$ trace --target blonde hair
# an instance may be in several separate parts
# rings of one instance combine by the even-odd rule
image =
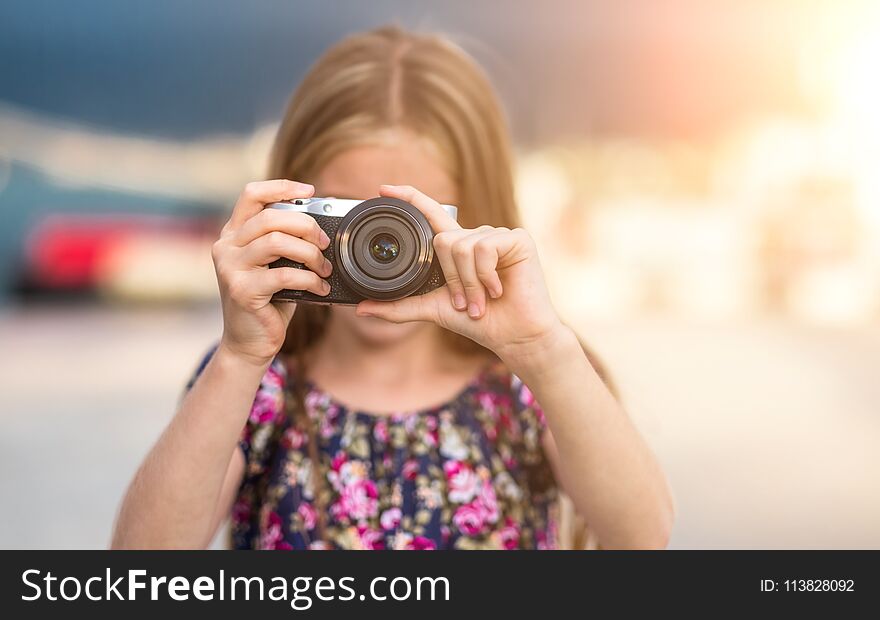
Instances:
[[[269,177],[312,182],[331,159],[349,148],[380,142],[389,130],[404,129],[433,145],[457,191],[458,220],[465,229],[483,225],[514,228],[520,224],[514,197],[513,160],[504,114],[486,75],[464,50],[442,36],[407,32],[397,27],[386,27],[348,37],[331,48],[312,66],[292,97],[278,132],[270,158]],[[295,355],[303,365],[302,353],[322,336],[328,316],[327,307],[300,305],[291,322],[282,352]],[[488,352],[459,335],[446,331],[443,338],[454,349],[467,353]]]
[[[270,156],[269,177],[314,182],[321,169],[334,157],[347,149],[379,142],[388,130],[405,129],[436,147],[444,167],[457,189],[458,222],[467,229],[483,225],[516,228],[520,223],[514,197],[513,160],[504,114],[486,75],[465,51],[443,36],[407,32],[397,27],[384,27],[344,39],[324,54],[311,68],[292,97],[281,124]],[[298,371],[305,371],[304,351],[322,336],[329,315],[326,306],[300,304],[290,324],[282,353],[295,356]],[[291,414],[310,432],[310,458],[319,466],[314,427],[305,414],[297,382],[292,382],[299,398],[290,400]],[[490,353],[472,341],[451,332],[444,332],[449,343],[463,351]],[[322,495],[328,490],[316,489],[316,501]]]
[[[458,189],[459,222],[467,229],[484,224],[514,228],[519,225],[512,178],[512,155],[504,116],[487,76],[462,49],[441,36],[410,33],[396,27],[387,27],[347,38],[326,52],[308,72],[289,104],[275,142],[270,163],[270,177],[311,181],[330,159],[349,148],[374,142],[388,129],[406,129],[430,141],[439,150],[445,169]]]

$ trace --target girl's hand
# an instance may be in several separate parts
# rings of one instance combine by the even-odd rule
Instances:
[[[533,240],[524,230],[485,226],[475,229],[463,229],[433,200],[412,187],[404,186],[380,186],[380,194],[401,199],[413,204],[425,215],[435,232],[434,248],[448,284],[424,295],[388,302],[369,300],[361,302],[357,308],[357,315],[379,317],[393,322],[430,321],[467,337],[493,351],[512,367],[535,357],[535,348],[547,345],[566,330],[551,304]]]
[[[291,302],[272,303],[273,293],[283,289],[307,290],[318,295],[326,295],[331,288],[324,279],[330,275],[331,265],[322,254],[331,241],[313,218],[305,214],[264,209],[265,205],[277,201],[310,197],[314,192],[313,186],[284,179],[249,183],[240,196],[229,220],[211,249],[221,296],[224,327],[220,347],[256,364],[269,364],[284,342],[287,327],[297,305]],[[282,267],[269,269],[267,265],[282,256],[307,265],[308,269]]]

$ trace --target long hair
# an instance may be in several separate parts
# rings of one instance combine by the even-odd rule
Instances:
[[[311,183],[325,164],[345,149],[377,142],[388,129],[405,129],[430,141],[439,153],[445,169],[457,188],[458,221],[467,229],[484,224],[515,229],[520,223],[514,197],[511,149],[504,117],[489,81],[477,64],[460,48],[440,36],[409,33],[397,27],[387,27],[346,38],[326,52],[309,71],[291,99],[278,132],[270,160],[269,178],[288,178]],[[282,352],[297,353],[321,337],[328,309],[304,304],[297,308]],[[448,338],[457,347],[471,347],[462,337],[449,333]]]
[[[348,148],[378,143],[387,130],[404,129],[430,142],[439,152],[443,167],[457,188],[458,222],[467,229],[486,224],[497,227],[515,228],[521,225],[514,195],[512,150],[504,114],[489,80],[475,61],[457,45],[442,36],[409,32],[397,27],[384,27],[344,39],[325,53],[311,68],[291,98],[277,135],[269,162],[269,177],[314,182],[323,167],[334,157]],[[281,353],[294,358],[298,372],[305,372],[304,352],[322,337],[329,315],[328,307],[300,303],[289,326]],[[315,484],[320,484],[314,426],[304,414],[301,391],[291,404],[291,414],[310,432],[309,446]],[[483,348],[453,332],[444,332],[448,343],[457,349],[477,353]],[[326,498],[327,489],[315,491],[317,503]]]

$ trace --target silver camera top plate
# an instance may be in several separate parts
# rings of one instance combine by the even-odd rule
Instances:
[[[352,209],[365,201],[358,199],[346,199],[314,197],[277,202],[266,206],[272,208],[318,215],[337,217],[343,217]],[[457,219],[457,207],[451,205],[441,204],[440,205],[452,219]]]

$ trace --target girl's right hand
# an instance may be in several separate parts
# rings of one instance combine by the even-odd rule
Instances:
[[[293,302],[272,302],[273,293],[283,289],[307,290],[318,295],[328,295],[330,288],[325,279],[330,275],[332,266],[322,253],[331,241],[314,219],[307,214],[263,208],[268,204],[278,201],[311,197],[314,192],[314,186],[287,180],[271,180],[249,183],[240,196],[212,251],[221,297],[223,316],[223,332],[220,347],[252,363],[268,365],[280,349],[296,306]],[[268,264],[282,257],[303,263],[308,269],[288,267],[268,268]]]

